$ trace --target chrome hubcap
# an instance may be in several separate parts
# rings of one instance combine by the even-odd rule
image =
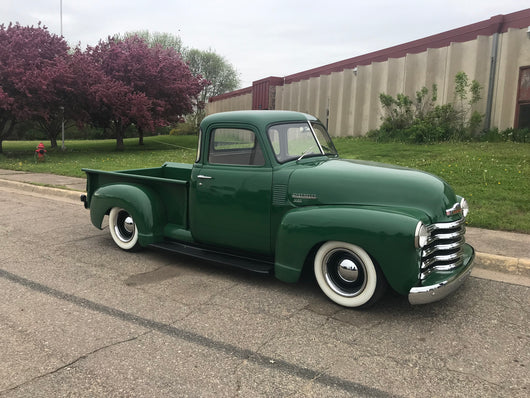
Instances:
[[[366,285],[366,269],[362,260],[354,253],[346,249],[334,249],[327,253],[323,259],[322,268],[326,282],[331,289],[336,293],[345,297],[354,297],[362,293]]]
[[[117,217],[116,222],[114,229],[116,235],[122,242],[126,243],[132,240],[134,236],[135,228],[135,224],[133,218],[125,211],[120,211]]]
[[[346,282],[355,282],[359,276],[359,272],[357,266],[354,262],[349,259],[344,259],[339,263],[338,268],[338,273],[339,277],[343,279]]]
[[[129,216],[125,218],[124,225],[124,229],[129,233],[133,233],[134,231],[134,223],[132,217]]]

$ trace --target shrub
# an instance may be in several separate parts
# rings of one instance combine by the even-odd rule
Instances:
[[[514,142],[525,143],[530,142],[530,128],[519,129],[509,128],[499,132],[498,128],[494,128],[487,131],[480,137],[482,141],[493,142]]]
[[[459,72],[455,77],[455,104],[450,103],[442,105],[435,105],[437,98],[437,87],[434,83],[430,91],[425,87],[417,91],[414,100],[404,94],[398,94],[395,98],[390,95],[381,93],[380,100],[383,110],[382,124],[379,129],[370,132],[368,136],[379,141],[400,141],[418,143],[424,143],[467,139],[477,136],[482,122],[482,115],[471,108],[481,99],[480,95],[482,88],[476,80],[469,82],[467,75],[463,72]]]
[[[197,127],[196,129],[196,125],[192,120],[192,122],[185,121],[187,122],[182,122],[178,123],[170,130],[169,134],[172,135],[197,135],[198,131]]]

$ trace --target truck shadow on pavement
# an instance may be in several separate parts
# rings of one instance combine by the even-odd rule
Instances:
[[[398,294],[389,287],[383,297],[371,307],[358,309],[343,307],[332,302],[322,293],[316,281],[311,269],[305,269],[299,281],[295,283],[285,283],[276,279],[271,275],[261,274],[227,265],[161,251],[147,249],[138,254],[157,258],[157,263],[166,264],[151,271],[130,275],[123,283],[128,286],[133,287],[159,284],[169,280],[192,274],[197,278],[209,281],[213,279],[242,286],[242,290],[250,292],[256,290],[256,295],[249,294],[245,298],[259,301],[264,291],[270,292],[269,295],[276,295],[273,299],[278,301],[278,306],[288,306],[289,301],[296,297],[298,303],[303,300],[305,309],[320,315],[338,317],[342,320],[347,322],[349,317],[356,322],[361,318],[378,318],[409,320],[444,317],[462,306],[462,298],[466,288],[474,282],[466,281],[463,291],[459,291],[439,302],[416,306],[409,304],[407,297]]]

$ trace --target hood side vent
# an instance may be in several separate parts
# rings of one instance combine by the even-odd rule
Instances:
[[[287,185],[283,184],[276,184],[278,185],[273,185],[272,192],[272,205],[275,206],[283,206],[287,205]]]

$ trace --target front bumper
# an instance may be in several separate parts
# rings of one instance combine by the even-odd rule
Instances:
[[[471,246],[466,245],[470,250],[470,254],[466,256],[464,264],[458,270],[458,272],[454,273],[448,278],[426,286],[414,287],[410,289],[408,296],[409,302],[414,305],[431,303],[442,299],[453,293],[455,291],[460,287],[470,274],[474,264],[473,260],[475,255],[474,250]]]

